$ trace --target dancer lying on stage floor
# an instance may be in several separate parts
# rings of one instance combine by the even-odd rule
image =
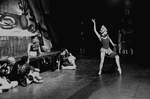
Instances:
[[[116,52],[112,51],[109,45],[109,41],[114,47],[115,45],[112,41],[107,33],[107,29],[103,24],[101,27],[100,33],[97,32],[96,28],[96,24],[95,19],[92,19],[92,21],[94,24],[94,31],[97,36],[102,44],[101,51],[100,49],[101,53],[100,55],[101,55],[100,67],[99,70],[99,74],[101,74],[104,61],[105,57],[105,55],[108,55],[110,57],[115,58],[116,64],[117,64],[119,73],[121,74],[122,71],[121,70],[119,57]]]
[[[76,67],[77,67],[75,63],[76,57],[74,56],[69,52],[68,51],[67,49],[62,49],[60,54],[59,57],[59,61],[58,66],[60,70],[60,68],[65,69],[76,69]]]

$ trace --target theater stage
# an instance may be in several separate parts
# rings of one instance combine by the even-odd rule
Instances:
[[[41,73],[41,74],[44,78],[44,82],[41,84],[34,84],[29,85],[26,87],[18,86],[6,92],[0,94],[0,99],[150,99],[150,68],[141,64],[139,64],[130,57],[122,57],[120,61],[121,61],[121,65],[123,74],[121,76],[116,72],[110,72],[109,68],[110,64],[108,60],[107,59],[103,69],[104,70],[102,75],[101,76],[97,75],[98,69],[99,61],[98,57],[77,57],[76,63],[78,67],[76,70],[70,70],[50,71],[46,71]]]

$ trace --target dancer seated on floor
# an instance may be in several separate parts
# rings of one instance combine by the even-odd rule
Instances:
[[[13,73],[13,66],[15,63],[16,62],[14,58],[13,57],[9,57],[0,67],[0,93],[2,93],[2,92],[7,90],[7,91],[11,88],[16,87],[18,84],[17,77],[16,73],[18,72]]]
[[[39,74],[40,70],[40,69],[34,67],[30,65],[29,66],[29,61],[28,56],[23,56],[20,61],[16,62],[15,67],[17,68],[18,72],[18,79],[19,85],[26,86],[29,84],[31,84],[33,82],[38,83],[42,83],[43,82],[43,78],[41,77],[40,76],[40,72]]]
[[[59,64],[60,68],[65,69],[76,69],[76,67],[77,67],[75,63],[76,57],[74,56],[69,52],[68,51],[67,49],[62,49],[60,54],[59,57],[59,62],[60,60]]]
[[[31,43],[28,44],[28,48],[27,53],[29,57],[29,58],[34,57],[35,57],[39,56],[43,54],[41,51],[41,49],[39,41],[38,36],[35,36],[31,37]]]
[[[101,74],[102,69],[104,61],[105,55],[108,55],[110,57],[115,58],[116,64],[117,64],[119,73],[121,74],[121,69],[120,65],[119,56],[115,53],[117,52],[112,51],[109,45],[109,41],[114,47],[115,45],[112,41],[107,33],[107,29],[103,24],[101,27],[100,33],[97,32],[96,28],[96,24],[95,19],[92,19],[92,21],[94,24],[94,31],[97,36],[102,44],[101,51],[100,49],[101,53],[101,58],[100,65],[99,74]]]

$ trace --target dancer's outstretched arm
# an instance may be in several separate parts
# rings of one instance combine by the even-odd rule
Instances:
[[[96,24],[95,19],[92,19],[92,21],[94,24],[94,31],[98,38],[101,40],[101,36],[100,35],[97,31],[96,28]]]

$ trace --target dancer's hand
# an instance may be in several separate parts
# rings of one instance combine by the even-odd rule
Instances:
[[[92,22],[95,23],[95,19],[92,19]]]
[[[118,45],[117,44],[113,44],[114,47]]]

